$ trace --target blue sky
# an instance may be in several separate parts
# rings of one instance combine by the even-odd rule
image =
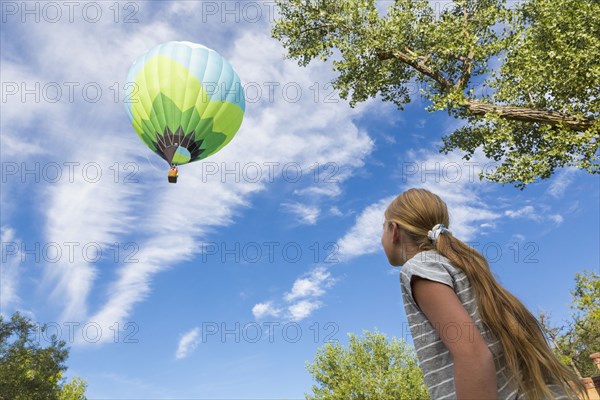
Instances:
[[[427,113],[419,97],[402,112],[375,98],[352,109],[326,85],[334,76],[328,63],[314,62],[304,69],[284,58],[285,51],[269,34],[272,3],[177,2],[83,2],[71,9],[59,1],[55,9],[38,3],[3,2],[0,45],[2,190],[1,195],[2,257],[0,311],[6,316],[18,310],[51,327],[71,346],[68,375],[86,378],[89,398],[270,398],[302,398],[313,382],[304,365],[328,339],[347,343],[347,334],[375,330],[410,342],[396,268],[389,266],[379,243],[384,208],[395,196],[410,187],[425,187],[440,195],[448,203],[453,233],[486,254],[496,277],[532,311],[549,310],[557,323],[567,317],[575,273],[587,269],[599,272],[599,178],[569,169],[559,171],[549,180],[530,185],[525,191],[479,180],[474,173],[493,164],[479,154],[467,165],[460,154],[439,155],[440,138],[462,124],[443,113]],[[215,49],[231,62],[247,88],[246,114],[241,129],[229,145],[209,159],[181,167],[178,185],[166,183],[166,164],[146,148],[133,131],[123,105],[123,85],[128,69],[137,56],[155,45],[172,40],[194,41]],[[263,177],[255,181],[256,164]]]

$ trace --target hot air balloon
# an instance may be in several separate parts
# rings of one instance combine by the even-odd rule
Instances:
[[[133,127],[143,142],[170,165],[169,182],[176,183],[178,174],[177,166],[203,159],[217,152],[230,142],[241,125],[245,110],[245,101],[240,78],[228,61],[215,51],[199,44],[173,41],[155,46],[140,56],[129,69],[126,84],[133,89],[126,104],[126,108]]]

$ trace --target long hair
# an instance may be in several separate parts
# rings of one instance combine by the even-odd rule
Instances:
[[[450,234],[446,233],[440,234],[434,245],[428,238],[428,232],[437,224],[443,224],[449,228],[449,216],[446,204],[440,197],[425,189],[411,189],[396,197],[384,212],[386,220],[396,222],[422,251],[435,249],[456,267],[463,270],[474,290],[481,320],[501,342],[508,371],[516,380],[520,394],[529,399],[555,399],[547,384],[557,384],[563,387],[570,397],[576,399],[571,387],[587,398],[587,391],[574,372],[560,362],[549,346],[540,323],[517,298],[508,291],[495,279],[485,258],[476,250]],[[505,372],[506,379],[511,378]]]

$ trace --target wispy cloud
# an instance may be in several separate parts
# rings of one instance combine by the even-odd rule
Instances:
[[[323,184],[319,186],[313,186],[301,189],[296,189],[293,193],[297,195],[319,196],[334,197],[338,196],[342,193],[340,187],[337,185]]]
[[[536,213],[533,206],[525,206],[521,208],[516,210],[507,210],[503,213],[510,218],[525,218],[534,220],[538,221],[541,220],[540,215]]]
[[[344,215],[340,209],[336,206],[331,206],[329,210],[329,213],[334,216],[340,216]]]
[[[25,65],[2,57],[2,118],[0,122],[0,128],[2,132],[2,146],[0,153],[3,160],[12,160],[17,155],[20,162],[25,158],[49,153],[48,135],[39,135],[33,127],[36,122],[40,118],[63,114],[67,108],[64,104],[47,102],[42,96],[42,82],[47,81],[42,73],[36,73],[31,65]]]
[[[546,192],[547,193],[556,198],[561,198],[564,194],[567,189],[572,183],[577,172],[577,168],[570,167],[560,171],[560,172],[556,174]]]
[[[282,203],[281,206],[284,210],[293,214],[297,217],[297,222],[308,225],[315,225],[320,214],[320,209],[317,207],[299,203]]]
[[[2,261],[0,264],[0,313],[4,314],[16,304],[20,303],[20,299],[17,293],[20,273],[19,270],[21,266],[21,242],[16,239],[14,229],[8,226],[2,226],[0,229],[0,243],[2,243]]]
[[[559,214],[553,214],[548,216],[549,219],[554,222],[558,225],[560,225],[564,220],[564,218]]]
[[[136,220],[133,197],[140,193],[140,187],[122,182],[118,183],[106,175],[109,167],[119,160],[132,160],[132,146],[128,146],[128,142],[116,139],[92,144],[91,139],[88,146],[82,146],[83,150],[68,157],[82,165],[86,164],[84,160],[94,159],[98,167],[91,168],[85,173],[74,175],[72,182],[64,178],[55,184],[46,186],[43,191],[45,200],[39,211],[46,214],[46,224],[44,228],[45,240],[50,243],[74,243],[76,247],[72,258],[63,257],[56,262],[44,269],[44,287],[52,287],[52,299],[63,304],[64,308],[62,318],[73,320],[85,318],[88,307],[87,300],[98,274],[98,268],[86,255],[82,249],[91,246],[107,254],[112,244],[123,242],[124,235]],[[105,176],[96,181],[97,171]]]
[[[181,336],[178,345],[175,355],[176,359],[183,359],[187,357],[195,351],[200,341],[199,342],[200,327],[195,327]]]
[[[549,220],[559,225],[565,220],[560,214],[550,214],[546,213],[543,215],[536,211],[536,209],[532,206],[528,205],[516,210],[505,210],[504,214],[508,217],[512,219],[521,218],[529,219],[538,222]]]
[[[390,144],[395,144],[396,142],[396,137],[392,135],[382,133],[381,135],[385,142],[389,143]]]

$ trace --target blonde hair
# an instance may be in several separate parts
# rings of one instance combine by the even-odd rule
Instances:
[[[428,238],[428,232],[437,224],[443,224],[449,228],[449,217],[446,204],[440,197],[425,189],[411,189],[396,197],[385,211],[385,219],[397,223],[422,251],[435,249],[455,266],[465,272],[474,290],[480,316],[482,321],[501,342],[508,370],[517,382],[519,393],[529,399],[555,398],[547,385],[551,383],[561,385],[571,398],[577,398],[571,389],[571,385],[586,398],[589,398],[586,390],[576,374],[560,362],[549,346],[540,323],[515,296],[501,286],[492,273],[486,259],[476,250],[450,234],[444,233],[440,234],[434,245]],[[507,380],[509,375],[504,371]]]

